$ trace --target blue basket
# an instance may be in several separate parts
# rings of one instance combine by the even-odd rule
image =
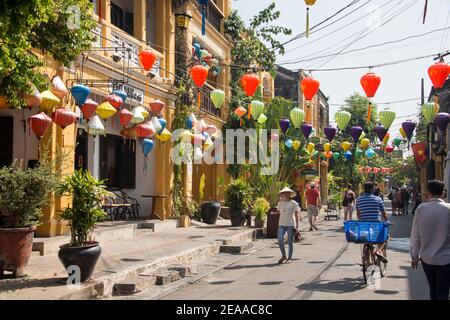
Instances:
[[[359,243],[382,243],[387,241],[389,233],[389,228],[390,224],[387,222],[380,222],[358,221],[345,221],[344,224],[346,239],[348,242]]]

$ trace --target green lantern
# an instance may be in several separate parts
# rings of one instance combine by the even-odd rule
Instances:
[[[216,109],[220,109],[222,106],[225,100],[225,93],[224,91],[219,89],[214,89],[210,94],[211,100],[213,103]]]
[[[263,124],[267,121],[267,116],[265,114],[261,114],[258,118],[258,123],[262,125]]]
[[[207,57],[209,54],[209,52],[208,51],[203,49],[203,50],[200,51],[201,55],[201,57],[202,59]]]
[[[357,148],[355,152],[355,156],[356,158],[360,158],[362,156],[363,152],[361,149]]]
[[[312,152],[311,158],[317,158],[317,157],[319,153],[316,149],[313,153]]]
[[[337,159],[338,161],[341,155],[339,152],[334,152],[333,155],[333,159],[337,161]]]
[[[291,120],[295,128],[299,128],[302,124],[304,120],[305,115],[304,111],[297,107],[296,107],[292,109],[290,113]]]
[[[426,120],[428,124],[433,123],[436,116],[437,111],[435,110],[439,110],[438,104],[436,109],[436,105],[433,103],[426,103],[421,107],[421,111]]]
[[[251,114],[256,121],[264,111],[264,103],[258,100],[254,100],[250,103],[251,109]]]
[[[403,139],[399,137],[395,137],[397,138],[394,138],[393,142],[392,142],[394,146],[399,147],[399,146],[403,141]]]
[[[351,118],[351,114],[349,112],[345,111],[340,111],[335,114],[335,120],[338,125],[339,129],[342,131],[344,131],[348,125],[349,122]]]
[[[396,116],[396,114],[395,112],[388,109],[386,109],[384,110],[379,112],[379,117],[382,124],[388,130],[394,121]]]

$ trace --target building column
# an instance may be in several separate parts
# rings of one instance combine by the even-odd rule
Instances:
[[[147,14],[146,5],[146,0],[133,0],[133,13],[134,19],[133,21],[134,37],[138,39],[139,40],[146,41],[146,12]]]

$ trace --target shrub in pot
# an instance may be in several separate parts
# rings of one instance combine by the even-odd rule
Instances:
[[[58,254],[59,259],[67,270],[71,266],[78,266],[80,273],[80,282],[85,281],[91,277],[101,252],[101,248],[98,242],[92,240],[92,233],[95,225],[99,219],[104,218],[106,214],[101,205],[102,200],[107,197],[115,197],[113,193],[106,190],[106,186],[100,181],[95,178],[86,170],[80,169],[72,175],[66,177],[59,187],[57,192],[61,196],[72,196],[71,206],[65,208],[61,214],[61,219],[67,221],[71,232],[71,243],[60,246]]]
[[[49,160],[44,155],[34,168],[28,168],[24,169],[22,163],[14,163],[10,166],[5,166],[0,169],[0,215],[2,218],[0,228],[0,276],[4,275],[4,271],[11,271],[14,277],[19,277],[24,275],[24,270],[31,256],[34,233],[43,209],[49,204],[52,198],[52,193],[56,190],[59,180],[59,171],[55,169],[55,162]]]
[[[255,201],[253,205],[253,209],[255,214],[255,227],[258,228],[263,228],[267,215],[267,213],[270,208],[270,203],[264,198],[260,197],[255,200]]]
[[[252,189],[249,183],[243,178],[239,178],[230,182],[225,189],[225,204],[229,207],[231,211],[230,218],[232,226],[242,226],[245,220],[247,211],[249,209],[252,199]]]

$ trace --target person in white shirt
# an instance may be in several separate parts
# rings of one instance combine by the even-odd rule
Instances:
[[[429,201],[421,204],[417,207],[413,223],[411,234],[411,265],[413,269],[417,269],[419,261],[422,261],[422,265],[429,284],[431,300],[448,300],[450,288],[450,204],[446,203],[441,199],[444,192],[444,183],[440,181],[434,180],[428,182],[428,189],[430,196]]]
[[[294,191],[287,187],[286,187],[280,191],[279,194],[280,199],[277,206],[278,213],[280,214],[278,232],[278,242],[282,256],[278,263],[292,263],[293,247],[293,239],[295,234],[299,229],[299,219],[298,215],[300,211],[300,208],[297,202],[291,199],[297,194]],[[289,249],[288,253],[288,257],[286,257],[286,254],[284,242],[284,237],[287,231],[288,238],[288,245]]]

